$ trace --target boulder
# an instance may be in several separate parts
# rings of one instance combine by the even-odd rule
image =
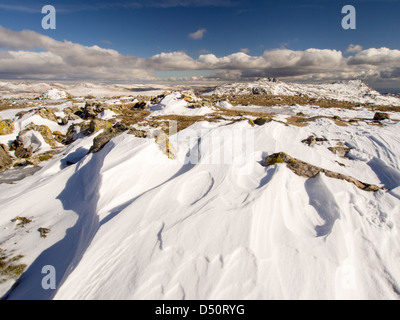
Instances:
[[[97,102],[89,101],[87,101],[83,110],[83,115],[81,116],[85,119],[93,119],[97,118],[97,115],[103,111],[104,111],[104,108],[101,103]]]
[[[8,153],[8,147],[4,145],[0,145],[0,171],[3,171],[7,169],[11,166],[13,161]]]
[[[377,112],[376,114],[375,112],[374,119],[372,120],[377,121],[390,120],[390,115],[387,113]]]
[[[15,151],[14,153],[16,158],[25,159],[30,158],[32,155],[32,147],[27,148],[27,149],[22,146],[18,146]]]
[[[8,135],[13,133],[15,129],[14,124],[11,120],[1,120],[0,123],[0,135]]]
[[[256,118],[258,119],[254,120],[254,124],[260,126],[261,126],[265,125],[268,121],[264,118]]]
[[[46,126],[44,125],[36,125],[32,123],[26,127],[25,130],[20,133],[20,136],[24,134],[26,132],[30,130],[33,130],[40,133],[43,138],[45,142],[53,148],[56,148],[58,145],[55,139],[54,138],[52,131]]]
[[[134,105],[131,109],[132,110],[142,110],[149,109],[149,107],[145,101],[141,101],[143,102],[139,102]]]
[[[89,153],[96,153],[102,150],[107,143],[112,139],[116,137],[124,132],[129,130],[129,128],[122,124],[118,123],[115,125],[107,129],[102,133],[97,136],[93,141],[93,144],[89,151]]]

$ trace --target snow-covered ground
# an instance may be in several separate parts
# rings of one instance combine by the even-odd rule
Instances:
[[[96,98],[113,97],[117,96],[140,95],[155,96],[171,89],[171,86],[153,84],[147,85],[129,85],[107,84],[84,83],[74,84],[62,84],[58,83],[54,84],[27,82],[4,82],[0,82],[0,97],[4,99],[30,99],[39,97],[43,97],[43,93],[45,92],[44,97],[52,100],[59,99],[59,92],[64,92],[74,97],[81,97],[92,96]]]
[[[125,133],[113,139],[97,154],[88,154],[95,135],[81,138],[66,147],[52,159],[41,164],[41,170],[13,184],[0,184],[0,247],[15,256],[22,255],[20,262],[28,266],[17,285],[9,291],[13,281],[0,282],[0,294],[9,299],[353,299],[400,299],[400,125],[398,112],[391,113],[392,120],[383,121],[382,126],[372,125],[370,120],[362,120],[353,125],[339,126],[327,118],[319,118],[302,127],[284,125],[285,119],[292,113],[302,112],[308,116],[323,115],[330,117],[372,119],[372,110],[317,109],[313,106],[292,106],[289,114],[277,114],[274,121],[255,127],[246,121],[232,123],[223,120],[216,122],[201,121],[171,136],[170,141],[176,150],[177,160],[170,160],[152,138],[142,139]],[[386,188],[376,192],[366,192],[347,182],[333,179],[321,174],[315,178],[307,179],[296,175],[283,164],[266,167],[262,165],[266,157],[277,152],[283,152],[308,163]],[[185,101],[174,92],[150,108],[151,115],[209,115],[214,108],[188,109]],[[32,113],[15,121],[16,131],[13,136],[3,136],[0,143],[9,143],[29,122],[51,126],[53,132],[67,129]],[[43,267],[51,265],[56,269],[56,290],[42,289]],[[327,150],[341,142],[351,149],[348,158],[343,158]],[[327,139],[311,147],[301,142],[311,135]],[[30,218],[32,222],[22,227],[13,221],[17,216]],[[39,228],[51,229],[46,238],[40,238]],[[105,119],[115,116],[108,111],[98,117]],[[13,118],[12,111],[4,111],[0,116]],[[64,102],[59,108],[61,112],[70,102]],[[227,102],[222,107],[231,107]]]
[[[385,96],[370,87],[360,80],[342,81],[333,83],[313,84],[286,83],[276,79],[262,79],[258,81],[250,83],[238,83],[228,84],[218,87],[208,94],[224,95],[241,94],[265,94],[291,96],[305,95],[311,98],[320,99],[328,99],[367,104],[387,105],[400,106],[400,99],[395,96]]]

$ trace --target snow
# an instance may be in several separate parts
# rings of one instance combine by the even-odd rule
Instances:
[[[140,139],[125,133],[111,140],[98,154],[87,154],[96,135],[81,138],[66,147],[52,159],[41,164],[42,169],[11,169],[0,176],[0,210],[0,247],[23,257],[20,262],[29,266],[16,287],[10,290],[14,282],[7,281],[0,284],[0,296],[9,299],[191,299],[225,300],[238,299],[400,299],[400,214],[400,122],[388,120],[381,126],[370,125],[374,110],[362,108],[353,109],[321,108],[294,105],[275,108],[249,106],[261,112],[277,112],[274,120],[262,126],[252,126],[246,121],[199,122],[169,137],[177,154],[177,160],[168,159],[153,139]],[[283,164],[263,168],[262,163],[267,156],[277,152],[285,152],[294,157],[326,169],[351,176],[361,181],[385,187],[388,191],[366,192],[347,182],[320,175],[312,180],[297,176]],[[213,108],[190,109],[180,92],[172,92],[157,105],[150,105],[151,115],[204,115],[214,112]],[[0,113],[14,120],[16,130],[12,135],[0,137],[0,143],[9,143],[32,122],[65,133],[72,121],[64,127],[30,112],[20,119],[15,119],[16,109]],[[339,126],[332,120],[323,117],[307,123],[305,127],[286,126],[287,117],[302,112],[308,116],[339,116],[345,119],[361,118],[355,125]],[[56,290],[44,290],[41,285],[43,277],[42,268],[47,265],[55,266],[57,274]],[[38,132],[28,131],[23,138],[41,150],[49,149]],[[327,150],[341,142],[352,148],[347,159]],[[301,142],[311,135],[328,139],[311,147]],[[17,216],[31,218],[32,222],[21,229],[12,220]],[[98,116],[104,120],[116,117],[114,112],[107,110]],[[47,228],[51,230],[46,239],[41,239],[37,228]],[[237,109],[227,102],[218,102],[217,107]],[[391,119],[399,119],[399,112],[390,112]]]
[[[56,89],[51,89],[43,93],[43,99],[50,100],[60,100],[67,99],[68,96],[66,92]]]
[[[189,108],[188,109],[189,103],[182,98],[182,94],[178,92],[173,93],[168,95],[158,104],[149,106],[152,112],[152,116],[177,115],[181,115],[200,116],[213,113],[216,111],[208,107],[197,108],[193,109]]]
[[[25,256],[23,262],[30,265],[20,283],[9,295],[9,299],[336,299],[398,299],[400,278],[398,263],[400,257],[399,218],[400,154],[399,123],[387,123],[383,128],[362,123],[358,126],[339,127],[327,119],[319,119],[306,127],[298,128],[275,122],[253,128],[245,121],[228,126],[216,123],[199,122],[170,138],[178,153],[178,161],[169,160],[151,139],[141,139],[125,134],[113,139],[99,154],[85,155],[94,137],[78,140],[34,175],[12,185],[0,185],[0,221],[2,246]],[[283,165],[266,168],[260,165],[265,156],[278,151],[284,151],[297,158],[325,168],[353,176],[358,179],[385,186],[392,191],[371,193],[357,189],[354,185],[322,176],[312,179],[298,177]],[[347,143],[363,156],[353,160],[340,158],[326,149],[340,140]],[[52,264],[57,270],[57,291],[41,289],[41,267]],[[240,154],[228,152],[231,147],[246,150],[246,141],[254,141],[254,145],[243,161],[227,161],[227,157]],[[34,222],[21,232],[9,221],[17,215],[32,217]],[[300,142],[311,134],[326,137],[329,141],[311,148]],[[51,228],[48,238],[39,239],[38,227]],[[239,132],[252,136],[250,140],[233,138]],[[168,97],[171,104],[184,106],[176,97]],[[73,159],[77,164],[64,168],[65,159]],[[191,150],[196,154],[194,163],[187,162]],[[210,161],[220,154],[222,162]],[[226,137],[217,143],[212,140],[216,137]],[[346,167],[339,166],[336,161],[344,163]]]
[[[48,151],[52,149],[51,148],[44,140],[42,136],[39,132],[31,130],[30,130],[23,134],[19,137],[20,140],[24,146],[24,148],[28,149],[31,145],[32,147],[32,152],[36,152],[40,150],[42,152]]]
[[[109,120],[114,118],[118,115],[116,113],[108,109],[107,109],[103,111],[98,115],[99,120],[100,119],[105,120]]]
[[[341,81],[333,83],[313,84],[286,83],[276,79],[263,79],[252,83],[238,83],[228,84],[218,87],[208,94],[225,95],[234,94],[238,95],[243,94],[264,93],[272,95],[283,95],[292,96],[305,95],[311,98],[320,99],[328,99],[366,104],[389,105],[400,106],[400,98],[393,96],[385,96],[371,88],[362,81],[358,80],[345,81]]]

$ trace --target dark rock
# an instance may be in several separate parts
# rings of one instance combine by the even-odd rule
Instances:
[[[302,143],[306,144],[311,147],[312,146],[316,145],[317,143],[316,137],[314,136],[309,136],[308,138],[302,141]]]
[[[143,102],[139,102],[134,105],[131,109],[132,110],[144,110],[150,108],[148,107],[146,102],[142,101]]]
[[[268,121],[266,119],[262,118],[256,118],[258,119],[254,120],[254,124],[258,125],[259,126],[265,125]]]
[[[112,127],[107,129],[102,133],[100,134],[94,139],[93,144],[89,151],[89,153],[96,153],[102,150],[107,143],[112,139],[116,137],[124,132],[129,130],[130,129],[122,124],[118,123]]]
[[[390,120],[390,115],[388,113],[384,113],[378,112],[377,113],[376,112],[373,120],[376,121]]]
[[[8,169],[12,164],[12,160],[9,154],[8,153],[8,148],[4,145],[0,145],[0,171],[2,171]]]
[[[46,238],[48,233],[50,233],[51,230],[47,228],[39,228],[38,231],[40,234],[40,235],[42,238]]]
[[[14,153],[16,158],[26,159],[32,156],[32,149],[31,147],[27,149],[22,146],[18,146],[15,151]]]

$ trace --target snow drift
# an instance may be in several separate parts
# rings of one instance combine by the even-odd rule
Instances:
[[[94,137],[78,140],[61,155],[48,162],[41,171],[14,185],[0,185],[0,221],[2,246],[24,255],[24,261],[29,267],[18,283],[5,297],[9,299],[366,299],[400,299],[400,293],[400,215],[400,158],[399,122],[389,122],[383,127],[366,125],[339,127],[329,119],[319,119],[302,128],[289,126],[274,121],[255,128],[245,121],[234,124],[199,122],[169,138],[176,148],[178,160],[169,160],[151,139],[139,139],[125,133],[115,138],[98,153],[86,155]],[[266,168],[261,165],[266,156],[283,150],[297,158],[331,170],[351,175],[361,180],[387,187],[389,191],[365,192],[348,183],[320,175],[312,180],[299,177],[281,164]],[[46,265],[53,265],[57,271],[56,290],[43,290],[41,269]],[[352,159],[343,159],[327,150],[340,139],[352,147]],[[33,223],[22,230],[10,222],[16,215],[33,217]],[[327,142],[310,147],[302,143],[310,134],[325,137]],[[46,239],[41,239],[36,231],[40,226],[52,229]],[[77,163],[67,167],[62,166],[65,160],[74,156]],[[251,141],[250,153],[247,144]]]

